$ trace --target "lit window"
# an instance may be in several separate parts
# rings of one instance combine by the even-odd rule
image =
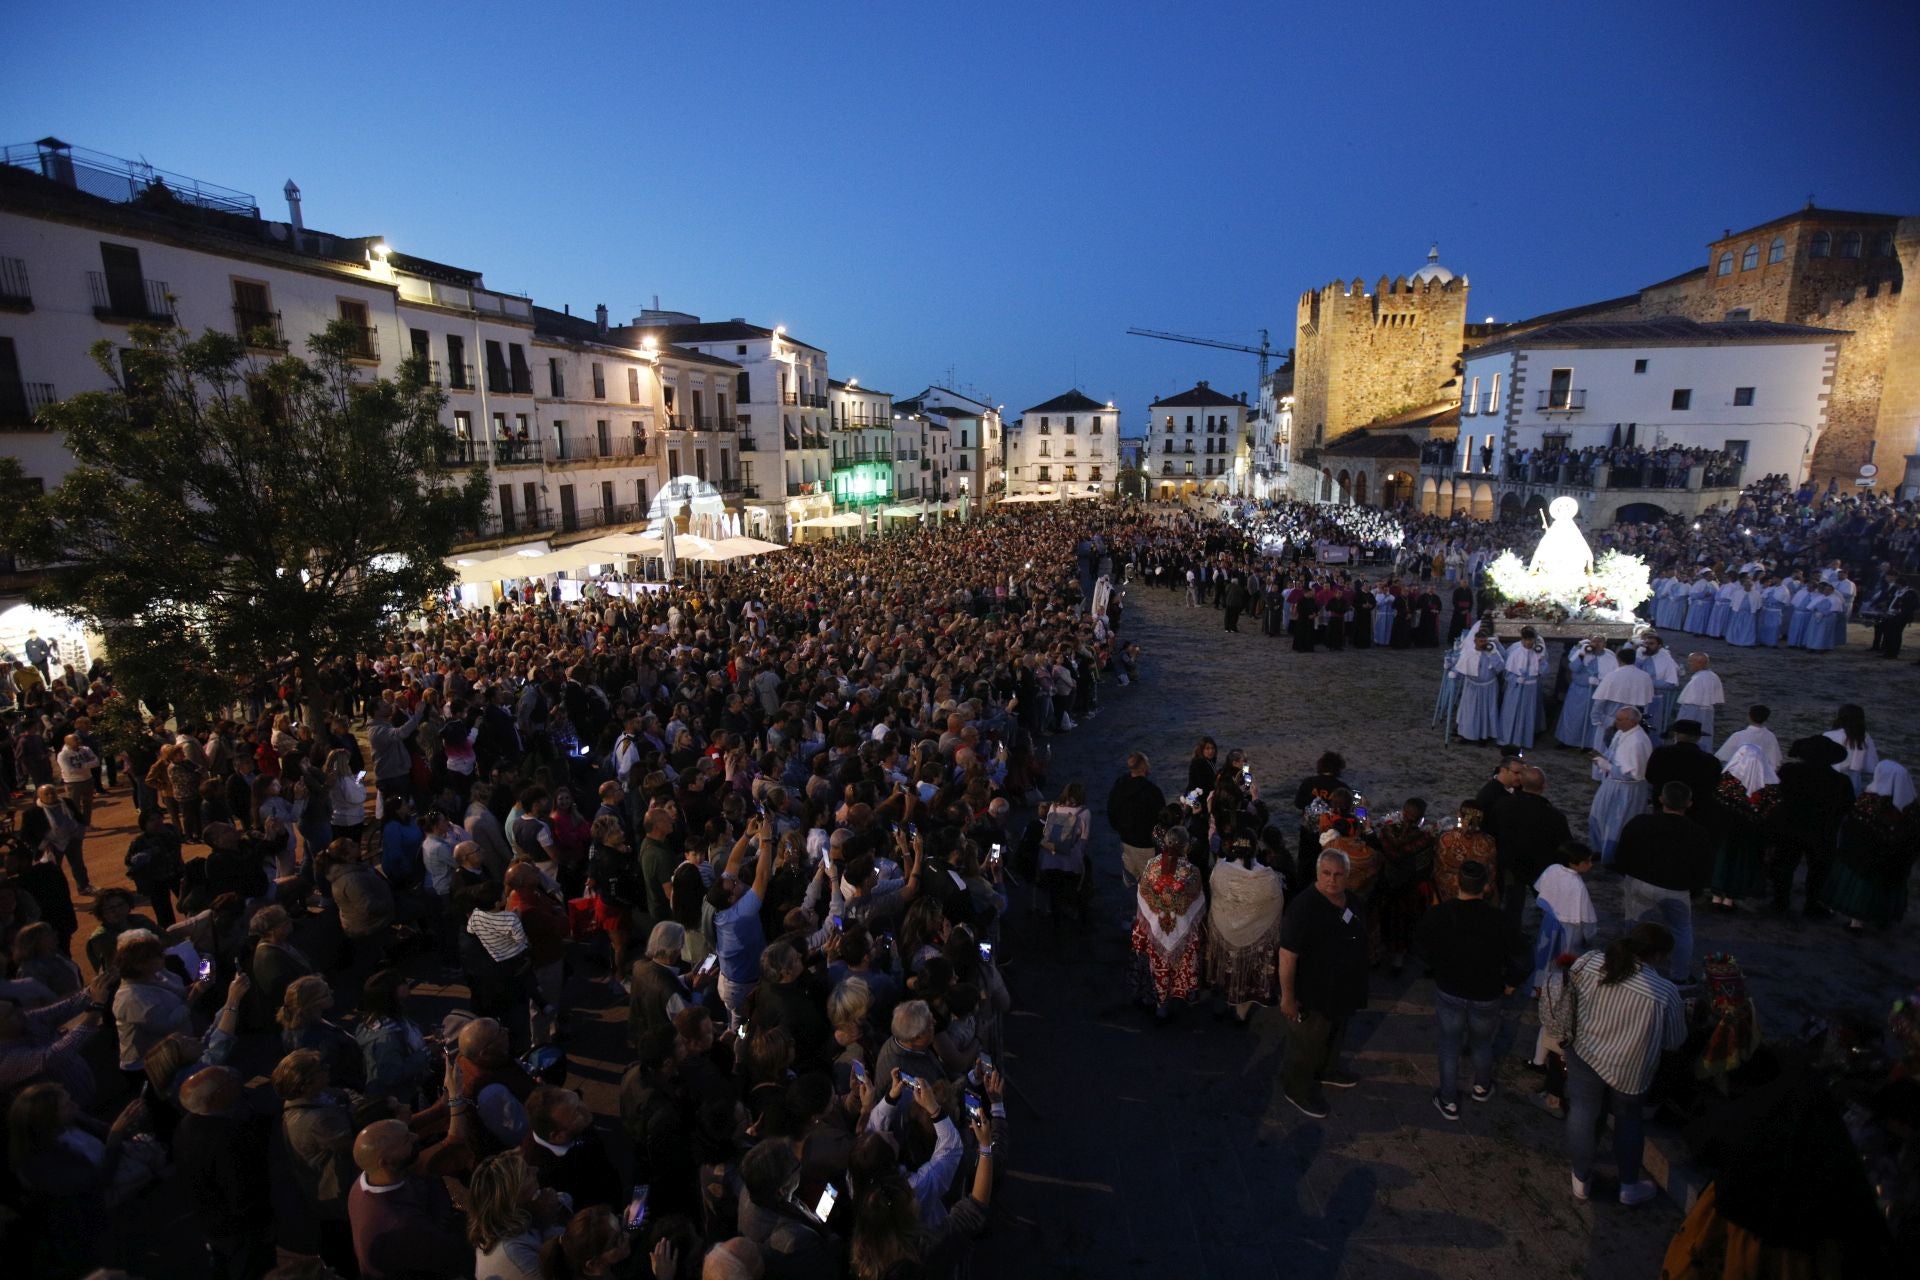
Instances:
[[[1727,276],[1733,273],[1734,257],[1731,251],[1724,251],[1719,258],[1716,275],[1721,276]]]
[[[1501,387],[1501,376],[1497,371],[1491,378],[1491,389],[1488,396],[1486,412],[1491,413],[1496,412],[1497,407],[1500,403]]]
[[[1480,378],[1476,375],[1471,382],[1470,393],[1466,400],[1464,412],[1470,416],[1475,415],[1479,397]]]
[[[1769,264],[1775,264],[1784,261],[1785,253],[1785,238],[1776,236],[1773,240],[1769,248],[1767,260]]]
[[[1755,269],[1759,264],[1759,247],[1757,243],[1750,243],[1745,248],[1742,255],[1741,269],[1745,271]]]

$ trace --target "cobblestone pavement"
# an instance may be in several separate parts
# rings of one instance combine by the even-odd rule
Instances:
[[[1007,931],[1016,1004],[1008,1059],[1016,1140],[975,1274],[984,1277],[1455,1277],[1652,1277],[1679,1214],[1663,1200],[1634,1210],[1570,1200],[1559,1123],[1519,1099],[1535,1080],[1504,1055],[1497,1098],[1449,1124],[1432,1110],[1431,983],[1376,975],[1372,1003],[1349,1037],[1360,1088],[1333,1094],[1330,1118],[1309,1121],[1284,1102],[1276,1079],[1285,1033],[1277,1012],[1262,1011],[1244,1031],[1194,1008],[1161,1028],[1125,999],[1125,936],[1133,906],[1113,873],[1118,849],[1103,820],[1104,797],[1129,748],[1146,749],[1163,790],[1177,789],[1199,734],[1250,750],[1257,778],[1283,814],[1319,752],[1336,747],[1377,809],[1420,793],[1441,811],[1474,792],[1495,763],[1490,749],[1443,745],[1429,724],[1440,661],[1432,650],[1297,654],[1244,618],[1242,635],[1223,635],[1217,610],[1184,608],[1170,593],[1135,587],[1124,631],[1145,646],[1145,682],[1131,689],[1104,684],[1101,715],[1052,743],[1055,780],[1087,783],[1101,859],[1100,927],[1056,941],[1018,889]],[[1807,1014],[1855,1006],[1881,1014],[1920,966],[1911,930],[1855,941],[1832,926],[1749,914],[1699,919],[1700,951],[1731,948],[1746,964],[1767,1031],[1790,1032]],[[1674,648],[1709,651],[1735,705],[1769,701],[1781,740],[1826,728],[1838,702],[1861,701],[1884,754],[1920,762],[1919,670],[1864,655],[1865,632],[1855,627],[1853,651],[1759,653],[1681,637]],[[605,1136],[621,1145],[614,1090],[624,1063],[621,1003],[576,979],[572,1083],[598,1111]],[[102,798],[85,851],[96,884],[125,884],[121,860],[134,827],[124,784]],[[138,1269],[153,1278],[196,1273],[164,1246],[180,1205],[145,1201],[131,1233],[147,1242]],[[1576,753],[1544,748],[1550,795],[1581,829],[1592,786]],[[464,988],[429,979],[415,989],[432,1015],[462,1001]],[[1618,928],[1618,884],[1596,876],[1592,890],[1606,922]]]
[[[1570,1199],[1561,1124],[1521,1099],[1538,1080],[1503,1052],[1497,1098],[1449,1123],[1433,1111],[1432,984],[1422,977],[1375,975],[1372,1004],[1349,1036],[1359,1088],[1331,1094],[1332,1116],[1310,1121],[1285,1103],[1276,1077],[1286,1033],[1277,1011],[1261,1011],[1247,1031],[1193,1008],[1160,1029],[1125,997],[1125,929],[1133,908],[1114,871],[1118,846],[1104,822],[1104,797],[1129,748],[1147,750],[1163,790],[1176,791],[1200,734],[1250,750],[1255,774],[1280,812],[1291,815],[1291,791],[1323,749],[1342,750],[1352,779],[1382,811],[1408,794],[1424,795],[1441,812],[1474,792],[1495,764],[1491,749],[1445,746],[1429,724],[1440,661],[1433,651],[1296,654],[1243,618],[1241,635],[1222,634],[1220,613],[1136,586],[1124,629],[1146,649],[1141,686],[1103,686],[1101,714],[1074,732],[1052,739],[1055,785],[1077,778],[1087,783],[1101,855],[1100,923],[1091,936],[1056,939],[1017,893],[1012,930],[1016,1005],[1008,1052],[1019,1127],[994,1237],[986,1243],[981,1274],[1053,1276],[1382,1277],[1652,1277],[1680,1216],[1664,1199],[1637,1209]],[[1855,1005],[1882,1014],[1920,962],[1911,934],[1849,940],[1834,926],[1745,914],[1699,919],[1699,951],[1731,949],[1747,963],[1766,1030],[1790,1033],[1807,1013]],[[1920,670],[1865,656],[1858,627],[1852,653],[1759,653],[1681,637],[1675,647],[1709,651],[1734,703],[1769,701],[1782,740],[1826,728],[1839,701],[1863,701],[1883,752],[1913,760],[1917,726],[1910,714]],[[1581,829],[1593,787],[1576,753],[1545,749],[1550,796]],[[1594,896],[1609,929],[1619,928],[1618,882],[1596,876]]]

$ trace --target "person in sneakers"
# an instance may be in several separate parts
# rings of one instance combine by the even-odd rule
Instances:
[[[1641,1176],[1644,1098],[1664,1053],[1682,1047],[1687,1033],[1684,1005],[1676,987],[1660,971],[1674,950],[1673,935],[1661,924],[1645,921],[1602,951],[1590,951],[1575,961],[1570,971],[1576,1011],[1573,1041],[1565,1047],[1568,1075],[1569,1116],[1567,1130],[1574,1198],[1589,1199],[1598,1124],[1603,1108],[1611,1109],[1622,1205],[1642,1204],[1656,1195],[1656,1185]]]
[[[1351,863],[1344,853],[1326,849],[1317,856],[1315,885],[1297,895],[1282,917],[1280,940],[1281,1009],[1290,1024],[1282,1077],[1287,1100],[1306,1115],[1319,1118],[1329,1113],[1321,1086],[1349,1088],[1358,1084],[1354,1077],[1336,1066],[1350,1016],[1367,1004],[1369,949],[1366,924],[1359,900],[1346,892]]]
[[[1523,936],[1518,926],[1486,898],[1491,871],[1483,862],[1467,861],[1458,870],[1458,897],[1427,912],[1419,924],[1414,943],[1435,977],[1435,1010],[1438,1033],[1439,1087],[1432,1101],[1444,1118],[1458,1121],[1458,1062],[1464,1038],[1473,1066],[1472,1099],[1486,1103],[1493,1095],[1494,1038],[1499,1028],[1502,996],[1512,994],[1523,977]]]

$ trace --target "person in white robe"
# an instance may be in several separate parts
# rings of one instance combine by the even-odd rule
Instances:
[[[1834,728],[1825,733],[1825,737],[1836,743],[1847,753],[1845,758],[1832,767],[1849,778],[1856,797],[1862,794],[1880,762],[1876,742],[1867,730],[1864,710],[1857,704],[1848,703],[1839,707]]]
[[[1708,630],[1716,595],[1717,588],[1710,571],[1702,569],[1688,592],[1688,604],[1683,630],[1693,634],[1705,634]]]
[[[1708,636],[1715,638],[1724,638],[1732,613],[1735,599],[1740,590],[1739,582],[1731,580],[1721,584],[1716,590],[1707,631]]]
[[[1590,717],[1594,689],[1601,679],[1619,665],[1601,638],[1595,637],[1574,646],[1569,656],[1569,675],[1568,690],[1555,725],[1555,737],[1564,747],[1585,748],[1590,743],[1592,732]]]
[[[1595,751],[1604,751],[1609,733],[1616,723],[1616,713],[1623,708],[1633,708],[1638,719],[1654,699],[1653,681],[1649,673],[1636,665],[1637,653],[1631,646],[1623,646],[1617,656],[1616,668],[1604,676],[1594,688],[1589,720],[1593,731],[1588,745]]]
[[[1728,644],[1740,647],[1751,647],[1756,644],[1758,616],[1762,603],[1762,595],[1749,576],[1742,575],[1738,583],[1725,635]]]
[[[1505,688],[1500,708],[1498,738],[1501,743],[1527,748],[1532,747],[1541,722],[1540,680],[1547,668],[1546,649],[1533,627],[1523,626],[1519,640],[1508,647],[1504,656]]]
[[[1756,625],[1756,643],[1761,647],[1771,648],[1777,646],[1783,638],[1786,612],[1791,598],[1791,590],[1769,578],[1762,578],[1761,606]]]
[[[1780,741],[1766,725],[1773,714],[1772,710],[1757,703],[1747,708],[1747,727],[1728,734],[1727,739],[1713,755],[1722,764],[1727,764],[1741,747],[1751,747],[1760,753],[1760,759],[1767,761],[1767,767],[1778,773],[1780,762],[1786,758],[1780,751]]]
[[[1791,584],[1793,589],[1789,604],[1790,611],[1787,616],[1786,644],[1791,647],[1804,647],[1806,632],[1811,621],[1811,604],[1817,595],[1810,586],[1796,581]]]
[[[1724,691],[1721,679],[1711,668],[1710,659],[1704,652],[1693,652],[1686,657],[1689,675],[1685,687],[1680,690],[1677,702],[1679,716],[1694,718],[1701,726],[1700,748],[1704,750],[1712,750],[1715,728],[1715,710],[1724,703]]]
[[[1678,630],[1684,620],[1684,587],[1675,577],[1668,575],[1653,582],[1654,593],[1651,613],[1654,627],[1671,630]]]
[[[1615,713],[1614,731],[1603,752],[1594,756],[1593,773],[1600,785],[1591,804],[1589,819],[1589,842],[1605,863],[1612,863],[1622,829],[1630,819],[1647,811],[1651,788],[1645,780],[1645,767],[1652,752],[1652,743],[1642,725],[1639,710],[1625,705]]]
[[[1372,631],[1372,643],[1378,647],[1390,646],[1392,629],[1395,613],[1395,598],[1384,586],[1374,593],[1375,609]]]
[[[1639,638],[1640,654],[1635,663],[1651,677],[1654,691],[1652,701],[1647,705],[1645,717],[1650,736],[1663,738],[1674,716],[1674,702],[1681,677],[1679,666],[1658,633],[1648,632]]]
[[[1804,647],[1811,652],[1824,652],[1835,648],[1841,641],[1845,625],[1842,602],[1831,584],[1822,581],[1814,591],[1806,608],[1808,616],[1803,642]]]
[[[1459,736],[1466,742],[1482,742],[1496,737],[1500,729],[1499,701],[1501,676],[1505,663],[1490,631],[1473,632],[1472,641],[1463,647],[1455,662],[1452,677],[1460,685],[1456,725]]]

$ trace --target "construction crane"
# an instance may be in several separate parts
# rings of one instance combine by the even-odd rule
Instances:
[[[1126,330],[1128,335],[1138,336],[1255,354],[1259,356],[1259,367],[1260,387],[1264,388],[1267,381],[1270,358],[1275,355],[1285,355],[1284,349],[1275,349],[1270,346],[1268,329],[1260,329],[1261,343],[1258,347],[1160,331],[1149,330],[1137,327]]]

